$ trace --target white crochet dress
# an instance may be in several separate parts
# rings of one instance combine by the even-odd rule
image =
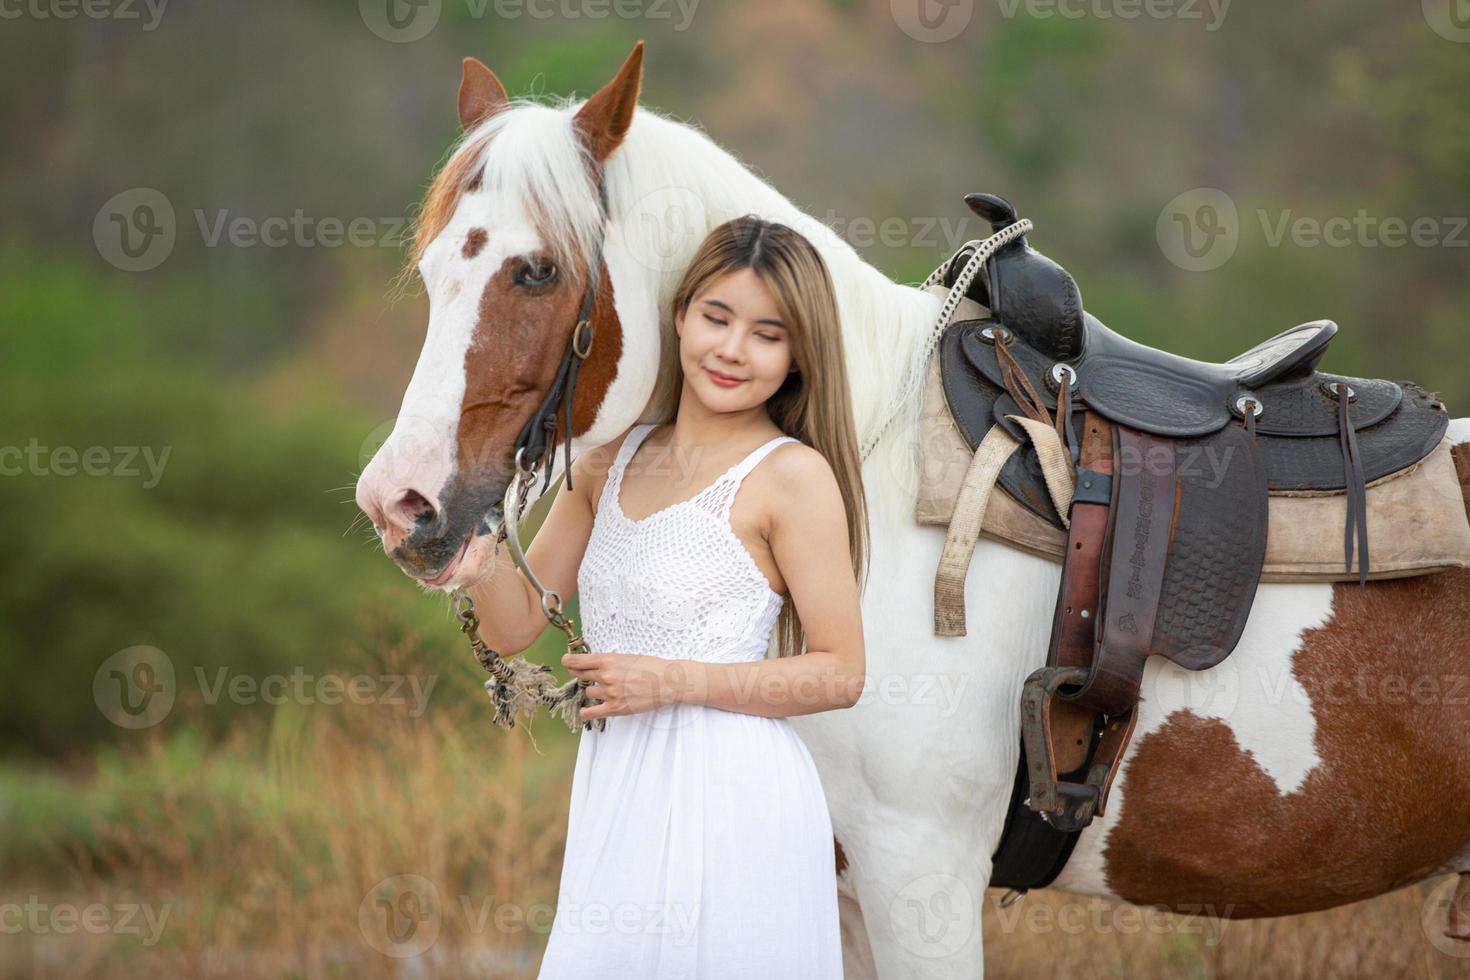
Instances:
[[[545,980],[827,980],[842,976],[832,825],[814,762],[789,721],[692,704],[671,704],[644,713],[608,718],[605,730],[583,730],[572,783],[568,835],[555,918],[539,976]],[[633,522],[620,509],[622,471],[652,426],[634,426],[609,471],[578,578],[582,626],[591,650],[727,663],[763,660],[782,603],[728,523],[740,481],[767,453],[792,437],[777,437],[756,450],[697,495]]]

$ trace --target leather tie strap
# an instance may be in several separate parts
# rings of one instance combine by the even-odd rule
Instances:
[[[1356,531],[1360,587],[1366,585],[1369,571],[1368,519],[1367,515],[1366,486],[1362,459],[1351,417],[1351,389],[1343,382],[1335,382],[1329,387],[1339,402],[1338,419],[1341,450],[1343,456],[1347,494],[1347,516],[1344,530],[1346,572],[1352,573],[1354,561],[1354,535]]]
[[[1062,380],[1060,384],[1056,422],[1057,431],[1073,468],[1077,467],[1080,457],[1080,448],[1076,443],[1074,430],[1071,424],[1072,400],[1072,376],[1069,372]]]
[[[1026,416],[1049,426],[1054,424],[1052,417],[1021,366],[1007,348],[1014,338],[1008,330],[1002,333],[998,327],[994,343],[997,359],[1006,388],[1020,409]]]

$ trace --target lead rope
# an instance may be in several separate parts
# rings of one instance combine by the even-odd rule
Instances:
[[[462,587],[453,591],[454,612],[478,662],[491,676],[484,686],[495,707],[494,724],[512,729],[519,718],[529,718],[539,706],[545,706],[574,731],[580,721],[584,730],[605,730],[606,718],[581,721],[580,709],[593,701],[587,694],[587,681],[575,677],[559,686],[550,667],[531,663],[522,656],[506,657],[486,645],[478,632],[479,622],[470,594]],[[502,541],[508,546],[514,563],[540,595],[541,608],[548,621],[567,636],[567,654],[591,653],[572,620],[563,613],[559,593],[544,587],[527,563],[519,539],[519,520],[536,473],[524,467],[523,450],[516,451],[516,471],[503,500],[504,520],[494,543],[496,555]]]

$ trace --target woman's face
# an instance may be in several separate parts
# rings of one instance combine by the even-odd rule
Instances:
[[[686,311],[676,312],[675,321],[680,340],[680,359],[686,384],[710,411],[723,413],[757,407],[771,397],[795,368],[787,326],[782,322],[770,290],[752,270],[745,268],[715,279],[693,297]]]

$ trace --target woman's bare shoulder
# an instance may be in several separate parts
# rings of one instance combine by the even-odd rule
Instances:
[[[571,471],[574,487],[587,486],[589,495],[589,502],[595,501],[622,446],[637,426],[634,425],[612,440],[599,446],[585,450],[574,458]]]
[[[803,486],[809,483],[830,480],[835,487],[835,475],[830,463],[820,451],[802,442],[783,443],[769,454],[771,475],[779,482],[796,486]]]
[[[835,507],[840,510],[844,506],[834,472],[827,458],[815,448],[799,442],[784,443],[772,450],[762,466],[756,468],[758,495],[762,499],[763,523],[769,529],[780,517],[800,519],[800,515]]]

